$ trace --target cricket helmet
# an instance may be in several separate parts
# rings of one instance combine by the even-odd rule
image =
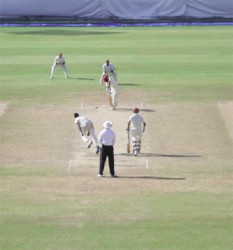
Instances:
[[[139,113],[139,109],[138,108],[134,108],[133,111],[133,113]]]

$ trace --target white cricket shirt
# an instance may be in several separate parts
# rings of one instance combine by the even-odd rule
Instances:
[[[114,146],[116,139],[115,132],[110,129],[105,129],[100,132],[98,140],[100,146],[101,145],[110,146]]]
[[[114,67],[112,63],[108,63],[110,64],[108,65],[105,63],[103,66],[103,71],[109,73],[113,71],[114,69]]]
[[[56,56],[55,59],[54,64],[61,64],[65,62],[65,59],[62,55],[61,59],[59,56]]]
[[[89,120],[87,118],[80,116],[78,117],[76,117],[75,120],[75,124],[78,124],[78,122],[81,127],[85,127],[88,123]]]
[[[131,121],[132,128],[135,129],[142,128],[142,123],[143,125],[144,121],[143,117],[138,114],[139,113],[135,113],[133,114],[129,117],[129,121]]]

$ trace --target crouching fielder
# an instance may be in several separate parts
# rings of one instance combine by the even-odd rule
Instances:
[[[127,129],[130,130],[130,126],[132,127],[131,130],[131,135],[133,147],[133,155],[136,156],[140,153],[141,147],[142,134],[145,130],[146,124],[142,116],[140,115],[139,114],[139,110],[138,108],[134,108],[133,110],[133,114],[129,117],[128,125]]]
[[[80,135],[82,139],[86,144],[87,142],[87,148],[90,148],[93,143],[89,138],[90,135],[93,139],[95,143],[96,147],[96,154],[99,154],[99,147],[97,137],[96,138],[94,127],[92,121],[91,121],[85,117],[81,116],[80,117],[78,113],[74,113],[75,123],[78,127],[80,132]]]
[[[56,56],[54,62],[52,66],[51,72],[50,79],[53,79],[53,76],[57,68],[58,67],[62,68],[63,71],[66,78],[66,79],[70,78],[68,76],[68,74],[65,62],[65,58],[64,58],[62,53],[61,52],[57,55],[59,56]]]

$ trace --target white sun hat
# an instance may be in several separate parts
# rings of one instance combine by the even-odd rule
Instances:
[[[112,122],[110,121],[106,121],[103,123],[103,127],[107,128],[111,128],[112,126]]]

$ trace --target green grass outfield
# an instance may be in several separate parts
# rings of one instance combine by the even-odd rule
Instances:
[[[30,107],[36,107],[42,110],[46,106],[53,107],[74,105],[81,95],[91,96],[100,94],[104,90],[99,88],[99,80],[104,61],[109,58],[117,69],[122,94],[144,91],[148,94],[148,102],[154,105],[173,103],[208,105],[231,100],[233,96],[233,27],[164,27],[70,28],[38,28],[30,28],[0,27],[0,104],[7,104],[7,109],[0,119],[1,149],[9,145],[9,133],[19,145],[24,139],[13,134],[26,125],[28,130],[33,130],[29,116],[27,122],[15,118],[20,110]],[[0,215],[1,219],[0,238],[0,248],[6,250],[45,250],[57,249],[66,250],[117,250],[121,249],[148,250],[228,250],[233,249],[232,233],[233,229],[232,197],[232,183],[224,184],[222,178],[216,185],[221,187],[217,192],[204,188],[196,190],[183,190],[168,192],[161,189],[147,190],[145,186],[132,192],[124,192],[123,187],[113,186],[111,192],[101,194],[101,188],[97,187],[97,191],[85,190],[85,184],[81,185],[81,191],[75,185],[78,180],[77,176],[68,176],[55,165],[38,167],[34,163],[30,166],[19,163],[21,159],[13,159],[13,163],[4,161],[0,163],[1,190],[0,199]],[[48,79],[54,58],[61,50],[66,58],[70,79],[65,80],[62,72],[58,69],[53,80]],[[201,175],[207,180],[213,176],[232,176],[232,166],[228,164],[215,169],[213,173],[206,168]],[[187,170],[181,170],[180,177],[189,171],[190,178],[197,175],[194,168]],[[164,172],[173,173],[174,169],[169,169],[164,166]],[[232,147],[232,142],[226,145]],[[4,155],[0,152],[2,160]],[[106,185],[103,189],[109,189]]]

